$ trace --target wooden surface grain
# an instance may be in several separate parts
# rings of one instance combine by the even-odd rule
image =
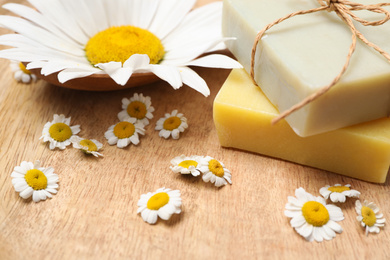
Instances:
[[[194,69],[207,81],[212,93],[207,99],[186,86],[176,91],[162,81],[142,87],[105,93],[78,91],[56,87],[42,81],[32,84],[21,84],[14,80],[7,60],[0,60],[0,218],[0,259],[245,259],[390,259],[389,247],[390,235],[388,225],[379,234],[366,236],[356,219],[353,198],[341,205],[345,216],[341,224],[344,231],[331,241],[308,243],[293,230],[283,212],[288,196],[293,196],[296,188],[303,187],[309,192],[318,196],[318,190],[327,184],[348,183],[361,192],[361,199],[375,202],[390,220],[390,197],[389,177],[385,184],[374,184],[256,154],[221,147],[213,124],[212,109],[213,100],[228,75],[230,70],[210,69]],[[151,97],[155,109],[154,116],[138,146],[130,146],[125,149],[109,146],[103,135],[109,126],[117,122],[117,114],[121,109],[121,98],[131,97],[134,93],[141,93]],[[51,199],[38,203],[21,199],[12,186],[10,174],[22,161],[34,161],[39,159],[44,167],[53,166],[60,179],[59,193]],[[44,125],[56,113],[71,116],[71,124],[81,124],[80,136],[98,139],[104,144],[104,158],[99,159],[85,155],[73,148],[51,151],[47,145],[39,140]],[[169,167],[171,158],[182,154],[191,155],[209,155],[222,161],[231,170],[233,184],[218,189],[209,183],[204,183],[200,177],[182,176],[172,173]],[[146,224],[136,212],[138,200],[141,194],[161,188],[166,187],[181,190],[183,200],[182,213],[174,216],[168,221],[160,221],[155,225]],[[156,121],[166,113],[176,108],[188,118],[189,128],[178,140],[160,138],[154,128]],[[198,1],[198,6],[211,2],[211,0]],[[1,14],[8,13],[2,8]]]

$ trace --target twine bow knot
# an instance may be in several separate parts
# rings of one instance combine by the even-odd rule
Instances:
[[[338,0],[318,0],[318,2],[319,2],[321,6],[326,6],[328,7],[327,10],[329,12],[335,11],[336,10],[335,3],[338,3]]]
[[[274,124],[297,110],[310,103],[327,92],[338,82],[349,66],[350,60],[356,48],[357,37],[368,46],[374,49],[390,62],[390,55],[378,46],[366,39],[356,28],[352,20],[354,20],[365,26],[378,26],[390,21],[390,12],[383,8],[383,6],[390,6],[390,3],[382,3],[366,5],[346,0],[317,0],[321,7],[295,12],[278,19],[264,27],[257,35],[252,49],[251,60],[251,74],[252,80],[256,83],[254,79],[254,72],[255,56],[258,44],[265,32],[275,25],[280,23],[285,20],[297,15],[307,14],[322,11],[335,12],[347,25],[352,33],[352,42],[344,65],[340,72],[333,80],[330,84],[323,87],[316,92],[310,95],[300,102],[282,113],[277,117],[272,120],[272,124]],[[372,21],[365,20],[355,15],[353,11],[359,11],[364,10],[384,15],[383,19]]]

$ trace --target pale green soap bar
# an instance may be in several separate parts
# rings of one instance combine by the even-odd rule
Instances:
[[[294,133],[284,119],[274,126],[269,122],[279,114],[277,110],[269,101],[258,87],[254,85],[248,74],[242,69],[235,69],[231,73],[214,100],[213,113],[215,125],[221,145],[225,147],[232,147],[286,160],[367,181],[379,183],[385,182],[390,162],[390,118],[384,118],[308,137],[300,137]]]
[[[331,82],[340,71],[344,64],[352,41],[350,30],[335,13],[323,11],[315,13],[297,16],[289,19],[275,26],[268,31],[259,44],[255,64],[255,79],[265,94],[280,111],[284,111]],[[297,134],[301,136],[308,136],[341,128],[347,126],[388,116],[390,109],[390,63],[374,50],[366,46],[358,39],[356,50],[351,60],[349,68],[340,81],[331,91],[300,110],[287,117],[287,121]],[[249,73],[250,70],[251,50],[257,33],[266,25],[277,19],[295,11],[306,10],[319,7],[318,1],[313,0],[224,0],[223,23],[223,34],[227,37],[236,37],[236,40],[226,42],[227,46]],[[390,22],[377,27],[363,26],[355,22],[357,28],[370,40],[390,53]],[[383,19],[380,15],[364,11],[354,12],[364,19]],[[377,0],[366,0],[363,4],[375,4]],[[384,7],[389,11],[390,7]]]

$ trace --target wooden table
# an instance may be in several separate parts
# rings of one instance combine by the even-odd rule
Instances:
[[[348,183],[361,192],[361,199],[375,202],[390,220],[390,193],[389,178],[385,184],[373,184],[280,160],[242,151],[222,148],[219,143],[212,116],[213,101],[230,70],[214,69],[195,69],[207,82],[211,90],[211,96],[206,98],[186,86],[176,91],[163,82],[121,91],[98,93],[64,89],[40,81],[29,85],[18,83],[14,80],[7,60],[0,60],[0,93],[0,173],[0,259],[240,259],[347,259],[390,259],[389,247],[390,235],[388,226],[378,234],[366,236],[356,219],[353,198],[341,205],[346,219],[340,223],[345,231],[332,240],[321,243],[308,243],[294,231],[284,213],[287,196],[293,196],[296,188],[302,187],[319,197],[319,189],[327,184]],[[131,145],[125,149],[109,146],[103,134],[109,126],[117,122],[117,114],[121,109],[121,98],[131,97],[134,92],[150,96],[156,110],[153,118],[138,146]],[[60,179],[60,190],[52,199],[38,203],[22,200],[12,187],[10,173],[23,161],[34,161],[38,158],[45,167],[53,166]],[[104,158],[96,159],[70,147],[63,151],[51,151],[48,146],[39,139],[44,125],[55,113],[73,117],[70,122],[81,125],[80,136],[99,139],[104,145]],[[233,184],[219,189],[197,177],[174,175],[169,168],[171,158],[182,154],[191,155],[209,155],[222,161],[232,172]],[[167,187],[181,190],[183,200],[182,213],[174,216],[168,221],[160,221],[155,225],[148,225],[137,213],[137,202],[141,194],[156,190],[161,187]],[[187,117],[190,128],[177,140],[160,138],[154,128],[156,121],[166,113],[176,108]],[[204,0],[197,2],[199,6],[213,0]],[[1,14],[8,13],[2,9]]]

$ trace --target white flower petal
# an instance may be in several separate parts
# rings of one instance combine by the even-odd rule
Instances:
[[[179,73],[179,69],[173,66],[157,65],[151,64],[149,68],[148,69],[158,77],[163,80],[169,83],[174,89],[178,89],[179,88],[183,85],[182,80],[181,73]]]
[[[99,72],[99,70],[92,67],[91,68],[89,71],[71,68],[66,69],[62,71],[58,74],[58,79],[60,83],[64,83],[72,79],[86,77],[96,73],[97,72]]]
[[[23,19],[15,17],[9,16],[0,16],[0,25],[1,25],[23,35],[28,38],[33,39],[37,42],[41,44],[50,48],[72,54],[80,55],[84,53],[82,49],[76,45],[72,45],[68,43],[64,42],[64,40],[49,32]]]
[[[47,18],[54,24],[63,31],[76,42],[82,46],[85,45],[88,40],[88,38],[78,25],[76,21],[74,16],[69,12],[65,6],[68,1],[54,0],[29,0],[29,2],[43,14]]]
[[[95,65],[100,68],[105,72],[118,84],[122,86],[124,86],[127,82],[133,73],[133,69],[131,68],[122,68],[121,66],[121,62],[108,62],[110,63],[99,64]]]
[[[207,85],[207,84],[196,72],[189,68],[185,67],[181,67],[180,69],[180,73],[183,83],[199,92],[205,96],[206,97],[210,95],[210,91]]]
[[[9,3],[2,6],[3,8],[8,10],[36,24],[54,34],[62,39],[66,42],[72,45],[77,46],[72,39],[71,39],[53,24],[44,16],[40,13],[33,9],[24,5],[17,4],[13,3]]]
[[[188,66],[196,66],[214,68],[223,68],[227,69],[236,68],[242,68],[241,64],[235,60],[225,55],[215,54],[211,54],[213,55],[208,55],[189,62],[183,65]]]
[[[183,19],[192,8],[195,4],[196,0],[187,0],[183,1],[171,0],[160,0],[159,7],[156,12],[154,18],[148,29],[161,39],[162,39],[171,32],[174,28],[178,26]]]
[[[7,34],[3,35],[0,35],[0,44],[2,45],[14,47],[27,48],[32,47],[30,46],[37,47],[43,47],[44,45],[38,43],[22,35],[18,34]]]
[[[124,139],[118,139],[117,146],[119,148],[123,148],[128,146],[129,144],[129,140],[126,138],[122,138]]]
[[[150,24],[154,17],[158,7],[160,1],[156,0],[147,1],[143,0],[133,0],[131,1],[127,1],[128,5],[126,9],[127,17],[127,24],[130,24],[144,29],[148,29],[150,25]]]
[[[85,34],[90,38],[92,37],[100,31],[105,28],[107,28],[104,17],[102,17],[103,13],[98,11],[101,6],[99,2],[94,0],[93,2],[86,0],[79,0],[77,1],[63,1],[69,13],[71,13],[75,17],[75,21]],[[103,27],[98,25],[104,23]],[[100,15],[98,18],[94,16]],[[104,12],[103,7],[101,10]],[[112,6],[116,6],[113,3]]]

